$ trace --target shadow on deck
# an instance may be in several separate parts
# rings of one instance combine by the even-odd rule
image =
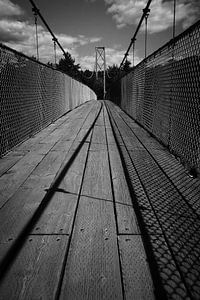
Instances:
[[[198,179],[191,178],[181,164],[161,145],[122,111],[109,101],[90,101],[73,110],[30,139],[17,147],[0,161],[0,270],[0,299],[161,299],[199,299],[200,295],[200,183]]]

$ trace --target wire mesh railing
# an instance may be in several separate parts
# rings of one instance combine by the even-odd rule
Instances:
[[[124,77],[111,88],[110,94],[110,98],[142,125],[169,148],[171,152],[180,158],[183,163],[193,171],[200,171],[200,99],[200,20],[184,32],[149,56],[136,66],[133,71]]]
[[[33,135],[68,111],[84,102],[92,99],[96,99],[95,93],[88,87],[63,73],[31,59],[24,55],[3,45],[0,45],[0,80],[1,84],[0,95],[0,156],[2,156],[16,145]]]

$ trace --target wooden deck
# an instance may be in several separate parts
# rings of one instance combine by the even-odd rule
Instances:
[[[0,161],[0,299],[143,299],[199,299],[200,291],[200,239],[200,203],[199,199],[200,183],[198,179],[191,178],[181,164],[161,145],[121,110],[109,101],[90,101],[73,110],[34,136],[17,147]]]

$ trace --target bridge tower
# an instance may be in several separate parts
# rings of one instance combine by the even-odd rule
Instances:
[[[106,64],[105,47],[95,47],[96,58],[95,61],[95,65],[96,79],[98,79],[98,71],[103,71],[103,90],[104,98],[105,100],[106,90],[106,84],[105,80]]]

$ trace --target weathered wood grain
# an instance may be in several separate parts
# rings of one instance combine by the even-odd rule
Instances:
[[[99,110],[99,108],[94,109],[96,110],[92,109],[91,110],[84,122],[81,129],[78,134],[76,138],[78,141],[82,141],[85,135],[90,128],[94,121],[96,117],[96,115]],[[89,138],[88,136],[87,141],[90,141],[90,137]]]
[[[56,191],[46,207],[43,213],[34,227],[31,234],[70,234],[71,232],[72,224],[73,220],[78,197],[77,195],[68,194],[61,190],[56,189]]]
[[[118,233],[121,234],[139,234],[140,232],[137,222],[136,216],[132,205],[123,204],[119,203],[116,203],[117,222],[118,226]]]
[[[51,150],[52,151],[61,151],[67,153],[72,145],[73,141],[74,140],[66,141],[61,140],[57,142]]]
[[[116,202],[116,208],[117,218],[118,230],[120,234],[126,234],[124,233],[134,234],[138,234],[139,232],[139,228],[138,228],[136,216],[134,211],[131,196],[128,187],[126,179],[124,174],[124,170],[122,164],[120,156],[118,151],[111,151],[113,150],[109,151],[110,157],[111,170],[113,186],[115,202]]]
[[[1,226],[0,227],[0,237],[1,243],[9,241],[16,239],[25,227],[39,206],[46,193],[45,189],[39,188],[35,188],[21,187],[15,194],[11,199],[0,211]],[[45,187],[45,183],[44,184]]]
[[[67,171],[62,181],[58,187],[66,192],[70,193],[74,193],[78,194],[80,189],[81,182],[83,174],[83,171],[85,166],[87,153],[89,145],[88,143],[85,143],[82,147],[77,156],[68,170],[65,171]]]
[[[105,144],[101,144],[97,143],[99,144],[93,143],[91,143],[90,148],[89,150],[92,151],[101,151],[102,150],[107,151],[107,145]]]
[[[76,220],[65,271],[60,300],[61,299],[123,299],[120,274],[116,230],[114,217],[113,204],[110,202],[83,197],[81,197]]]
[[[61,165],[66,155],[66,153],[62,151],[52,151],[48,153],[44,158],[38,165],[34,170],[32,173],[32,175],[34,175],[42,177],[56,174],[56,173]]]
[[[121,175],[124,175],[124,171],[121,160],[119,152],[117,148],[113,151],[114,150],[110,150],[110,144],[109,146],[109,153],[111,168],[112,179],[119,177],[121,177]]]
[[[149,268],[146,256],[141,237],[139,235],[135,235],[131,236],[129,235],[127,236],[120,236],[119,239],[120,254],[121,258],[122,272],[125,294],[125,299],[136,300],[140,299],[144,299],[148,300],[151,299],[155,299],[154,290]]]
[[[125,177],[122,173],[121,176],[118,177],[113,179],[113,184],[115,199],[116,202],[123,204],[132,205],[132,200],[127,184]]]
[[[104,119],[103,110],[102,108],[101,112],[98,117],[96,121],[95,125],[102,126],[104,126]]]
[[[108,114],[107,110],[105,106],[105,103],[104,105],[104,113],[105,127],[110,128],[111,128],[111,126]]]
[[[116,143],[114,137],[113,132],[111,128],[106,128],[106,131],[108,143],[109,145],[112,144],[116,145]]]
[[[102,126],[94,126],[92,139],[92,143],[97,143],[106,144],[105,128]]]
[[[109,169],[108,159],[108,155],[106,151],[90,151],[86,168],[86,170],[83,183],[82,193],[83,195],[95,197],[110,200],[112,200],[112,196],[111,185]]]
[[[55,299],[57,289],[63,261],[68,241],[68,236],[29,236],[24,246],[6,275],[0,286],[0,298],[12,300],[19,299]]]
[[[24,156],[22,155],[14,155],[10,154],[0,159],[0,176],[1,176],[13,166]]]
[[[26,155],[21,159],[11,168],[5,173],[1,176],[0,181],[0,207],[2,207],[7,200],[13,195],[20,186],[27,178],[34,169],[42,159],[43,159],[44,155],[33,153],[29,153]]]

